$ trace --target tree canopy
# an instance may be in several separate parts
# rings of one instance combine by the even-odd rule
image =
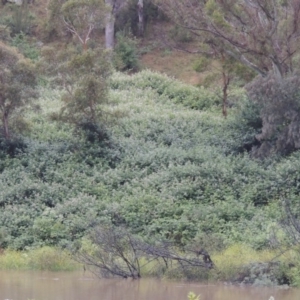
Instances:
[[[212,54],[218,50],[234,58],[265,77],[269,70],[275,71],[277,75],[282,76],[293,70],[294,64],[293,58],[299,49],[299,36],[300,30],[298,22],[300,15],[300,0],[281,1],[277,0],[200,0],[156,0],[159,6],[170,18],[176,24],[190,31],[201,42],[198,47],[198,51],[202,53]]]
[[[89,40],[94,29],[104,27],[104,19],[106,12],[106,8],[104,2],[101,0],[56,0],[52,0],[49,4],[49,24],[52,28],[58,32],[68,32],[75,36],[80,42],[85,50],[87,49],[87,44]]]
[[[41,64],[41,68],[48,74],[55,75],[55,82],[64,88],[65,93],[62,97],[64,104],[61,113],[61,117],[66,120],[78,125],[85,122],[89,122],[96,124],[101,118],[103,111],[100,105],[107,102],[107,80],[111,72],[110,64],[105,54],[101,49],[93,51],[89,49],[80,53],[70,46],[60,51],[50,47],[44,47],[43,52],[44,61]]]
[[[10,125],[13,116],[21,116],[23,109],[29,101],[37,96],[35,89],[36,83],[36,78],[33,65],[30,60],[26,59],[13,48],[0,43],[0,111],[2,124],[3,136],[7,139],[11,138]]]

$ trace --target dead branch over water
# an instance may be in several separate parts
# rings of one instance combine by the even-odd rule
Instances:
[[[94,229],[90,236],[93,246],[88,249],[81,248],[80,250],[75,251],[75,256],[78,261],[82,263],[98,276],[104,277],[117,276],[124,278],[131,278],[136,279],[141,277],[142,268],[151,263],[163,264],[165,271],[175,265],[184,272],[192,268],[212,269],[214,265],[208,253],[203,249],[194,250],[184,249],[180,249],[170,242],[159,242],[157,241],[152,244],[146,243],[139,238],[133,235],[123,228],[103,227],[99,227]]]

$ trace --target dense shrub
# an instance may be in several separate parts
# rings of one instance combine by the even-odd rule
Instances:
[[[37,249],[32,249],[28,251],[20,252],[15,251],[11,250],[5,250],[0,257],[0,270],[32,270],[55,271],[71,271],[79,269],[79,265],[73,260],[68,252],[57,248],[44,247]]]
[[[8,6],[8,7],[4,9],[6,13],[4,17],[5,22],[10,28],[13,35],[22,33],[22,32],[27,34],[31,33],[34,22],[34,16],[30,11],[29,5],[27,1],[23,1],[21,5],[16,5]]]
[[[24,152],[27,146],[25,141],[20,137],[15,137],[13,138],[8,140],[4,138],[0,138],[0,157],[4,158],[7,155],[11,156],[9,157],[14,157],[23,152]]]
[[[134,76],[129,77],[116,73],[112,80],[111,85],[112,89],[125,90],[134,87],[142,89],[146,89],[149,88],[155,91],[162,99],[166,98],[172,100],[174,103],[181,104],[193,109],[199,109],[199,110],[212,107],[212,106],[220,104],[220,99],[214,94],[203,88],[198,88],[187,85],[182,83],[167,76],[162,74],[156,73],[146,70],[134,75]]]
[[[55,83],[63,87],[67,87],[61,97],[64,104],[58,116],[52,116],[77,125],[89,123],[97,124],[105,119],[103,110],[101,106],[107,102],[107,79],[111,73],[110,64],[104,51],[100,49],[96,50],[88,50],[79,53],[71,46],[59,51],[50,47],[45,47],[42,52],[43,54],[43,59],[39,68],[47,75],[55,76]]]
[[[33,60],[37,60],[39,57],[39,51],[33,42],[30,42],[30,41],[26,35],[22,32],[21,32],[17,34],[11,39],[11,40],[10,44],[18,49],[25,57]]]
[[[262,119],[260,115],[261,105],[252,101],[248,99],[244,99],[244,100],[240,102],[237,108],[234,116],[228,125],[227,130],[235,135],[237,143],[236,144],[236,151],[240,153],[245,151],[250,153],[262,144],[256,137],[261,133],[262,129]]]
[[[83,126],[85,134],[73,135],[71,126],[49,118],[54,112],[60,111],[61,104],[59,100],[63,91],[41,88],[40,112],[30,111],[26,116],[32,130],[25,136],[26,148],[16,152],[13,158],[3,155],[1,161],[0,186],[0,223],[3,231],[2,244],[14,248],[23,248],[33,245],[58,245],[65,246],[83,236],[88,229],[98,224],[112,224],[129,228],[133,232],[148,238],[158,237],[175,241],[180,246],[193,243],[206,246],[210,250],[221,249],[234,243],[245,243],[256,249],[264,249],[282,243],[282,238],[273,232],[280,232],[278,222],[282,219],[281,196],[288,193],[299,194],[299,152],[285,158],[261,161],[254,160],[243,148],[246,142],[251,141],[259,128],[254,112],[242,109],[239,116],[230,114],[226,120],[212,109],[212,96],[208,91],[191,88],[162,75],[145,71],[132,76],[116,73],[111,80],[108,96],[110,105],[102,106],[111,116],[121,110],[124,116],[104,129],[87,123]],[[196,110],[184,105],[186,100],[181,88],[202,101],[210,110]]]
[[[22,119],[24,110],[28,107],[31,100],[37,97],[36,86],[37,84],[36,71],[33,64],[27,59],[26,59],[15,49],[0,42],[0,112],[2,124],[0,134],[4,139],[10,139],[13,135],[11,130],[13,126],[16,128],[23,122],[23,126],[18,127],[24,127],[23,117]]]
[[[124,32],[118,32],[117,35],[117,43],[114,49],[114,59],[113,59],[116,69],[120,71],[130,70],[137,71],[139,68],[138,52],[137,47],[137,42],[134,37],[131,36],[131,34],[127,34]]]

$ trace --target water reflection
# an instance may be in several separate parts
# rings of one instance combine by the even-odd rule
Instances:
[[[36,300],[119,300],[123,299],[134,300],[186,300],[188,292],[192,291],[197,294],[201,294],[201,300],[268,300],[270,296],[274,296],[275,300],[300,300],[300,290],[294,289],[285,290],[277,288],[256,288],[227,286],[223,284],[216,285],[178,282],[170,282],[163,280],[144,279],[140,280],[123,280],[117,279],[101,280],[87,273],[60,273],[38,272],[8,272],[0,271],[0,300],[8,299],[19,300],[35,299]]]

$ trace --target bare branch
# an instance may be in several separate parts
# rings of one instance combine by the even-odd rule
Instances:
[[[91,266],[94,273],[103,276],[117,276],[125,278],[130,277],[136,279],[141,277],[141,267],[154,261],[160,264],[163,260],[167,269],[170,265],[169,262],[177,262],[181,269],[197,268],[212,269],[214,264],[205,250],[196,253],[191,251],[192,255],[188,251],[184,254],[179,253],[173,243],[167,242],[162,242],[154,244],[149,244],[144,242],[140,239],[132,235],[123,228],[117,228],[107,227],[109,228],[98,227],[92,231],[90,238],[97,249],[92,255],[83,249],[75,252],[76,259],[88,266]],[[141,266],[139,261],[142,257],[148,261]],[[198,258],[201,254],[202,258]]]

